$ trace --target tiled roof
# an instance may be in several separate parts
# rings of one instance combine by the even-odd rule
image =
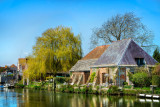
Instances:
[[[94,64],[97,60],[98,59],[90,59],[88,60],[80,60],[69,70],[72,71],[90,71],[90,66]]]
[[[95,63],[93,67],[97,67],[112,66],[137,66],[137,64],[135,60],[135,58],[144,58],[145,61],[147,65],[153,65],[158,62],[148,54],[139,46],[131,39],[124,39],[126,40],[116,41],[118,42],[113,42],[109,47],[101,56]]]
[[[84,57],[80,60],[96,59],[99,58],[109,46],[110,45],[101,45],[103,46],[99,46],[95,48]]]
[[[17,68],[18,67],[13,64],[9,67],[13,68]]]
[[[113,42],[112,43],[109,47],[101,56],[95,63],[94,65],[118,65],[118,64],[120,61],[128,45],[130,41],[130,39],[126,39],[124,40]]]
[[[90,71],[90,66],[94,64],[97,60],[109,46],[110,45],[102,45],[104,46],[99,46],[94,49],[90,52],[84,57],[80,60],[72,67],[70,71]]]

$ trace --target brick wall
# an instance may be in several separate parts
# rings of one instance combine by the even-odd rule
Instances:
[[[79,83],[81,84],[85,84],[87,81],[90,74],[90,72],[72,72],[72,75],[77,75],[79,78],[82,74],[84,76],[82,78],[84,79]]]

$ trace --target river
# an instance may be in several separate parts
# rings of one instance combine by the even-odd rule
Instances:
[[[51,91],[24,89],[2,89],[1,87],[0,92],[0,107],[160,107],[160,100],[141,99],[137,98],[133,96],[117,97],[119,96],[109,96],[103,95],[105,96],[99,95],[91,95],[79,94],[61,93],[55,93]]]

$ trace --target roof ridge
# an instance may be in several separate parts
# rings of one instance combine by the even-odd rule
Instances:
[[[98,47],[110,46],[109,43],[108,45],[104,45],[96,46],[93,50]]]

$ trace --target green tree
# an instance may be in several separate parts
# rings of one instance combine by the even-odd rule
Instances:
[[[91,37],[91,48],[93,48],[98,45],[101,44],[101,45],[104,44],[112,43],[114,41],[130,38],[131,38],[135,41],[143,48],[149,51],[153,46],[154,49],[155,45],[154,46],[153,43],[154,36],[150,30],[141,22],[141,18],[137,17],[136,16],[136,15],[131,12],[123,14],[118,14],[102,24],[103,25],[99,28],[97,28],[93,29],[93,33]]]
[[[37,38],[36,44],[33,48],[33,54],[31,59],[28,63],[28,68],[26,75],[33,76],[34,78],[37,77],[41,76],[41,74],[52,73],[52,74],[56,74],[56,72],[59,72],[64,71],[62,72],[68,71],[80,58],[81,60],[82,55],[81,42],[80,35],[75,36],[73,32],[71,32],[71,29],[66,27],[65,27],[60,26],[53,29],[52,28],[45,31],[42,35],[42,36]],[[28,72],[30,72],[31,73],[27,73]],[[35,76],[33,75],[34,73],[35,75]]]
[[[158,48],[156,48],[153,54],[153,58],[160,63],[160,53]]]

